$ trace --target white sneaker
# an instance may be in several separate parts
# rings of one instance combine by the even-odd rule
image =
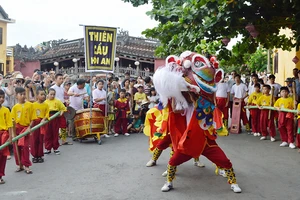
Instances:
[[[116,133],[115,132],[114,137],[118,137],[119,135],[120,134]]]
[[[166,171],[162,173],[162,177],[166,177],[168,173],[167,170]]]
[[[236,193],[241,193],[242,191],[240,187],[239,188],[238,184],[231,184],[231,190],[233,190],[235,194]]]
[[[259,139],[261,140],[266,140],[266,137],[264,136]]]
[[[219,175],[225,177],[223,178],[227,178],[227,176],[225,170],[221,169],[220,168],[218,173]]]
[[[280,145],[280,147],[287,147],[288,145],[288,143],[286,142],[282,142]]]
[[[271,142],[275,142],[276,140],[276,139],[272,137],[270,138]]]
[[[173,190],[173,187],[172,182],[166,182],[162,188],[161,189],[162,192],[167,192],[171,190],[172,188]]]
[[[107,138],[111,137],[107,134],[102,135],[106,138]]]
[[[128,133],[123,134],[126,136],[130,136],[130,134]]]
[[[290,143],[289,146],[289,148],[295,149],[297,147],[293,144],[295,143]]]
[[[195,162],[194,161],[194,165],[198,167],[205,167],[205,165],[199,161]]]
[[[257,136],[261,136],[261,134],[259,133],[257,133]]]
[[[253,133],[253,136],[256,136],[254,137],[258,136],[257,133]]]
[[[155,166],[156,165],[156,161],[155,161],[151,159],[151,160],[147,162],[146,166],[149,167]]]
[[[248,132],[248,135],[253,135],[255,133],[252,132]]]

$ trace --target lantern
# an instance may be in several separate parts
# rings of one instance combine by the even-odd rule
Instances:
[[[296,64],[299,62],[299,58],[296,56],[291,60]]]
[[[252,24],[248,24],[245,28],[248,32],[252,32],[255,31],[255,26]]]
[[[223,38],[222,41],[224,45],[225,43],[226,47],[230,41],[230,39],[228,38]]]

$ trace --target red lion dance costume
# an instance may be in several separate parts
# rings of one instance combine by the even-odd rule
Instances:
[[[174,179],[177,166],[193,158],[197,158],[201,155],[205,156],[217,166],[216,174],[219,169],[224,171],[232,190],[237,193],[241,192],[241,188],[237,185],[235,174],[230,161],[222,150],[215,141],[217,135],[227,135],[228,133],[222,122],[222,116],[221,111],[214,106],[213,100],[216,89],[216,85],[223,77],[223,70],[218,69],[218,63],[214,56],[209,60],[205,57],[194,52],[186,51],[181,54],[179,58],[175,56],[169,56],[166,60],[166,66],[159,68],[155,73],[153,77],[154,85],[160,97],[161,105],[148,111],[145,123],[145,134],[149,136],[150,140],[150,150],[154,150],[162,139],[166,136],[170,136],[174,153],[169,161],[167,169],[167,181],[161,189],[164,193],[174,188],[172,183]]]

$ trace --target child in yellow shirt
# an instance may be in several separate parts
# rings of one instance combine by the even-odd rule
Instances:
[[[258,109],[250,109],[251,120],[252,126],[252,131],[254,136],[260,136],[260,131],[261,133],[260,126],[260,110]],[[255,91],[251,94],[250,95],[248,99],[248,105],[257,105],[257,101],[262,95],[261,91],[260,90],[260,84],[258,83],[257,82],[254,86]]]
[[[18,102],[15,106],[14,105],[11,112],[11,116],[14,120],[16,124],[16,135],[18,135],[26,131],[30,131],[32,124],[32,103],[25,101],[26,98],[25,89],[20,87],[15,88],[16,98]],[[32,174],[32,172],[29,168],[32,164],[30,160],[29,143],[30,139],[30,135],[28,133],[28,135],[20,139],[19,138],[18,144],[14,145],[14,155],[19,155],[21,163],[19,163],[18,158],[18,156],[15,156],[16,165],[18,166],[16,172],[19,172],[24,170],[23,165],[25,168],[25,173],[30,174]],[[18,148],[16,148],[16,145],[18,145]]]
[[[271,94],[270,96],[271,86],[269,85],[263,85],[263,87],[262,91],[263,95],[257,100],[257,104],[259,108],[260,110],[261,108],[260,115],[260,119],[259,117],[260,122],[260,126],[262,137],[261,136],[260,140],[266,140],[268,135],[268,129],[269,127],[270,136],[270,140],[273,142],[277,141],[275,140],[276,132],[274,120],[274,111],[269,110],[265,109],[261,109],[265,106],[272,106],[271,103]]]
[[[278,125],[278,130],[279,128],[280,135],[282,142],[279,147],[284,147],[288,146],[293,149],[297,147],[294,144],[294,115],[291,113],[283,112],[279,110],[282,108],[289,109],[293,109],[293,105],[294,105],[293,99],[289,96],[289,91],[287,87],[281,87],[280,92],[281,98],[280,98],[275,102],[274,107],[276,107],[279,112]]]
[[[44,90],[40,88],[39,88],[36,93],[37,102],[33,102],[33,112],[32,114],[33,126],[35,126],[47,120],[49,120],[49,105],[44,102],[46,99],[46,95]],[[45,125],[31,133],[31,155],[33,156],[32,161],[34,163],[42,163],[44,162],[43,155],[44,157],[43,146],[44,135],[47,131],[46,127],[48,126],[47,125]]]
[[[0,146],[7,142],[8,140],[11,141],[12,125],[13,127],[12,122],[11,115],[9,109],[1,105],[4,103],[5,97],[5,92],[2,90],[0,90],[0,135]],[[5,177],[5,170],[7,158],[10,154],[9,149],[8,147],[3,148],[5,149],[0,150],[0,184],[4,184],[5,182],[2,178],[4,175]]]
[[[56,117],[56,118],[49,122],[47,128],[47,132],[45,135],[45,146],[46,152],[45,150],[44,154],[50,154],[51,152],[52,147],[56,155],[60,155],[60,151],[58,149],[60,145],[59,144],[59,127],[60,129],[59,117]],[[67,110],[64,104],[59,100],[55,98],[56,92],[53,88],[50,88],[49,91],[48,98],[45,102],[49,107],[49,112],[50,116],[56,113],[56,112],[60,112],[60,116],[62,116],[65,111],[67,111]]]

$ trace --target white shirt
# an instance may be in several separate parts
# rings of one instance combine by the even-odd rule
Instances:
[[[94,90],[93,93],[93,99],[94,103],[100,104],[102,105],[106,103],[106,92],[104,89],[100,90],[98,88]],[[94,100],[100,98],[105,98],[104,100],[98,102],[94,102],[96,101]]]
[[[72,91],[70,92],[77,94],[83,94],[77,97],[73,96],[70,96],[70,106],[76,110],[76,111],[84,109],[83,104],[83,98],[87,97],[88,96],[87,91],[85,88],[81,89],[80,88],[79,90],[77,85],[73,85],[69,90],[68,92]]]
[[[228,93],[230,93],[230,88],[228,84],[226,83],[219,82],[217,85],[216,97],[225,98],[229,97],[228,96]]]
[[[52,88],[56,91],[56,96],[54,96],[62,102],[62,103],[66,102],[64,100],[64,90],[63,85],[59,86],[57,86],[56,84],[51,87]]]
[[[271,84],[270,83],[268,84],[272,87],[270,88],[274,87],[274,97],[279,97],[278,94],[279,96],[281,85],[277,83]]]
[[[246,95],[248,91],[248,89],[246,85],[242,83],[238,84],[240,85],[236,85],[236,84],[232,86],[231,90],[231,94],[234,94],[234,97],[237,98],[244,98]]]
[[[1,89],[4,91],[5,95],[4,103],[2,105],[9,108],[11,107],[10,104],[10,95],[7,94],[7,87],[2,87],[1,85]]]
[[[251,82],[250,81],[248,88],[249,93],[248,91],[248,93],[249,95],[253,93],[254,91],[255,93],[255,84]]]

